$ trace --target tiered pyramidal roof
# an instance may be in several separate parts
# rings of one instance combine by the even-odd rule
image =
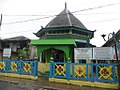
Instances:
[[[34,34],[42,39],[49,39],[55,37],[53,38],[57,39],[59,34],[61,38],[61,34],[64,34],[64,38],[70,38],[77,39],[81,37],[77,36],[80,35],[85,36],[91,39],[94,35],[94,31],[91,31],[86,28],[82,23],[82,22],[75,17],[68,9],[67,11],[67,6],[65,3],[65,9],[49,22],[45,27],[40,29],[37,33]],[[66,33],[70,35],[66,37],[65,35]],[[75,35],[76,33],[77,35]]]
[[[71,26],[78,27],[83,29],[87,29],[82,23],[82,22],[75,17],[69,10],[68,11],[66,6],[65,5],[65,9],[52,20],[46,25],[46,28],[57,27],[67,27]]]

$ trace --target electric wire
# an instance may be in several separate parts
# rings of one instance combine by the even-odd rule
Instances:
[[[21,33],[27,32],[36,31],[38,29],[33,29],[35,30],[23,30],[19,32],[18,30],[18,32],[14,32],[6,33],[2,33],[2,35],[10,34]]]
[[[46,17],[42,17],[42,18],[36,18],[36,19],[28,19],[28,20],[23,20],[23,21],[16,21],[17,22],[3,23],[4,25],[8,25],[9,24],[23,23],[23,22],[34,21],[34,20],[46,19],[46,18],[54,17],[59,15],[50,15],[48,16],[46,15]],[[103,7],[112,6],[112,5],[117,5],[117,4],[120,4],[120,3],[116,3],[116,4],[108,4],[108,5],[98,6],[98,7],[94,7],[94,8],[87,8],[87,9],[82,9],[82,10],[75,11],[70,13],[77,13],[82,11],[93,10],[95,9],[103,8]],[[113,20],[119,20],[120,18],[106,19],[106,20],[99,20],[99,21],[88,22],[88,23],[96,23],[97,22],[98,23],[98,22],[113,21]],[[45,15],[18,15],[18,16],[45,16]],[[23,34],[24,32],[31,32],[31,31],[35,31],[35,29],[34,30],[24,30],[24,31],[21,31]],[[3,33],[3,36],[4,34],[13,34],[13,33],[20,33],[21,32]],[[104,13],[93,13],[93,14],[104,14]],[[10,16],[10,15],[6,15],[6,16]],[[67,14],[66,12],[65,14]],[[62,14],[63,16],[64,14]],[[14,14],[13,16],[15,16]],[[86,14],[87,15],[87,14]],[[89,15],[89,14],[88,14]],[[12,15],[11,15],[12,16]]]
[[[19,21],[11,22],[7,23],[3,23],[3,25],[13,24],[26,22],[39,20],[42,19],[44,19],[54,17],[59,15],[49,15],[51,16],[41,17],[43,18],[30,19]],[[100,6],[90,8],[79,10],[71,12],[73,14],[74,13],[78,13],[79,12],[91,10],[98,9],[106,7],[120,4],[120,3],[113,3],[115,4],[111,4]],[[62,14],[60,15],[63,15],[68,14],[66,13]],[[34,14],[33,16],[35,16]]]

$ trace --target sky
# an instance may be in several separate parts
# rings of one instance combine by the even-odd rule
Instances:
[[[0,14],[2,14],[2,24],[0,30],[0,36],[2,39],[14,37],[19,36],[23,36],[27,37],[31,39],[39,39],[32,33],[35,33],[41,29],[41,26],[45,27],[54,17],[52,17],[60,13],[65,7],[65,1],[67,4],[67,9],[71,12],[76,12],[74,13],[73,13],[85,26],[87,29],[92,31],[96,30],[95,34],[94,32],[94,38],[89,42],[98,47],[102,46],[105,42],[101,36],[102,34],[106,34],[106,40],[108,40],[108,34],[114,32],[116,33],[120,28],[120,0],[0,0]]]

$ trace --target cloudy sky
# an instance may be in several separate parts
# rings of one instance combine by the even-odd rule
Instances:
[[[115,34],[120,28],[120,0],[0,0],[0,14],[4,15],[3,16],[2,24],[1,26],[0,37],[3,38],[8,38],[22,35],[31,39],[37,39],[37,38],[33,33],[38,32],[36,31],[40,30],[41,26],[45,27],[50,21],[50,20],[54,18],[55,17],[50,17],[59,14],[65,7],[65,2],[67,2],[67,9],[72,12],[77,11],[76,13],[73,13],[87,28],[88,29],[93,31],[96,30],[94,38],[91,41],[92,44],[99,46],[103,45],[105,43],[101,36],[99,35],[105,34],[109,35],[108,34],[113,32],[114,30]]]

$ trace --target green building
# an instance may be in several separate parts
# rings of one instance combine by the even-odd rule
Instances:
[[[67,62],[69,61],[74,62],[74,48],[86,47],[90,47],[94,46],[90,44],[90,38],[91,40],[94,36],[94,31],[88,30],[72,13],[68,10],[67,9],[65,5],[65,9],[53,19],[43,28],[43,27],[36,33],[35,34],[38,38],[39,36],[39,40],[33,40],[32,39],[31,44],[37,47],[37,57],[41,60],[39,61],[49,63],[51,59],[55,62]]]

